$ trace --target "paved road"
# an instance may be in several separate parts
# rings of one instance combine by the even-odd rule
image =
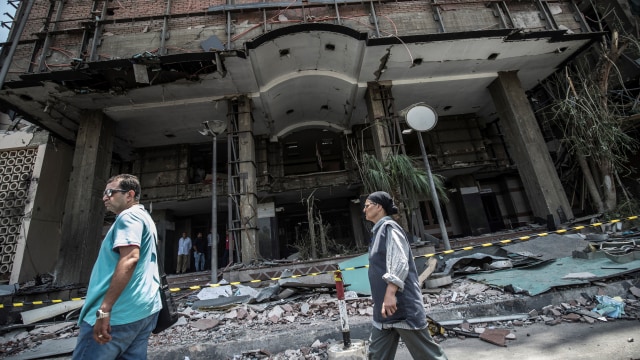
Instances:
[[[640,360],[640,320],[619,320],[610,322],[593,324],[579,323],[564,323],[554,326],[538,324],[515,328],[516,340],[508,340],[507,347],[502,347],[488,343],[477,338],[469,338],[465,339],[451,338],[441,342],[449,360],[590,360]],[[231,357],[219,357],[209,350],[199,355],[189,354],[190,359],[228,359]],[[153,357],[158,358],[176,360],[185,360],[186,349],[161,357]],[[411,356],[401,343],[396,356],[396,360],[412,360]],[[68,360],[69,356],[47,357],[51,359]]]
[[[582,323],[564,323],[554,326],[538,324],[514,328],[517,340],[507,340],[507,347],[502,347],[488,343],[477,338],[458,339],[454,338],[445,340],[441,344],[450,360],[569,360],[573,359],[588,360],[640,360],[640,320],[617,320],[612,322],[590,324]],[[413,358],[401,344],[396,355],[396,360],[409,360]]]

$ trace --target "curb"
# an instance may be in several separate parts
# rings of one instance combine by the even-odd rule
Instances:
[[[190,360],[211,359],[233,359],[234,355],[238,355],[244,351],[259,349],[265,350],[273,354],[290,349],[299,349],[305,347],[309,347],[317,340],[324,342],[333,339],[337,340],[341,338],[340,322],[336,320],[331,323],[320,324],[317,328],[306,331],[291,331],[275,332],[251,339],[242,339],[215,344],[209,344],[203,343],[186,346],[172,346],[148,352],[148,360],[172,360],[189,358]],[[350,325],[350,332],[353,342],[357,339],[368,339],[370,328],[370,318]]]

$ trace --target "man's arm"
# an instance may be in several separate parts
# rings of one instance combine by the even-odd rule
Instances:
[[[391,283],[397,286],[401,292],[404,288],[404,283],[409,272],[409,260],[410,255],[408,243],[404,238],[403,234],[397,230],[390,227],[387,229],[386,256],[386,272],[383,276],[383,278],[387,283]]]
[[[387,230],[387,241],[386,265],[387,273],[383,274],[383,279],[387,282],[387,286],[381,311],[383,317],[393,315],[397,309],[397,299],[395,295],[398,290],[404,289],[404,283],[409,271],[409,252],[408,243],[404,240],[404,236],[398,231],[390,227]]]
[[[122,246],[117,248],[120,255],[120,260],[119,260],[107,291],[100,307],[103,312],[111,312],[113,306],[131,279],[134,271],[139,260],[140,254],[140,250],[138,246]],[[111,328],[110,323],[110,317],[102,319],[97,319],[94,328],[94,339],[98,342],[103,344],[111,340],[110,332]]]

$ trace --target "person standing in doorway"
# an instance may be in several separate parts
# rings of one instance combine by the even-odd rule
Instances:
[[[225,249],[223,253],[221,267],[222,269],[230,264],[229,253],[230,241],[231,241],[230,237],[231,235],[229,231],[230,230],[226,230],[225,241]]]
[[[369,359],[381,360],[394,359],[400,337],[403,340],[414,359],[446,360],[447,358],[443,350],[432,338],[429,332],[422,294],[418,282],[418,275],[406,233],[402,228],[390,215],[397,214],[398,209],[389,194],[382,191],[371,193],[366,199],[363,211],[367,220],[375,224],[372,230],[373,235],[369,249],[369,268],[368,273],[373,303],[373,323],[369,348]]]
[[[196,239],[194,240],[193,249],[194,253],[195,271],[205,271],[205,252],[207,249],[206,243],[202,233],[198,232]]]
[[[178,242],[178,254],[177,263],[176,274],[186,273],[189,268],[190,258],[190,251],[192,247],[192,240],[188,237],[186,232],[183,232],[181,237]]]
[[[116,214],[116,218],[103,241],[91,274],[84,305],[80,313],[78,323],[80,329],[76,346],[73,352],[73,360],[96,359],[147,359],[148,338],[157,323],[158,313],[162,307],[160,295],[160,280],[157,262],[157,231],[154,222],[148,213],[139,202],[141,191],[139,180],[134,175],[122,174],[109,179],[104,191],[102,199],[107,210]]]

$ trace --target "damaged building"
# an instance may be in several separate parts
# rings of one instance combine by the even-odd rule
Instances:
[[[279,259],[290,255],[309,235],[309,202],[329,231],[327,236],[335,248],[365,248],[368,241],[362,215],[363,189],[359,163],[363,152],[384,159],[390,152],[421,156],[419,136],[424,140],[433,172],[444,178],[450,201],[442,204],[443,221],[449,237],[478,235],[541,220],[556,226],[574,217],[575,204],[571,203],[554,166],[548,137],[532,109],[530,93],[542,81],[603,37],[583,16],[590,6],[584,1],[466,1],[261,1],[24,0],[10,2],[17,7],[10,34],[1,51],[0,104],[8,115],[7,130],[0,138],[0,247],[0,279],[14,284],[51,271],[59,284],[87,282],[104,231],[105,213],[101,198],[107,178],[121,172],[136,174],[142,182],[142,201],[156,221],[167,271],[172,273],[179,234],[207,234],[214,223],[220,240],[230,230],[232,258],[245,264],[257,259]],[[439,124],[429,132],[407,134],[403,110],[421,102],[436,110]],[[419,232],[441,237],[435,209],[430,198],[420,199]],[[612,2],[625,10],[626,1]]]

